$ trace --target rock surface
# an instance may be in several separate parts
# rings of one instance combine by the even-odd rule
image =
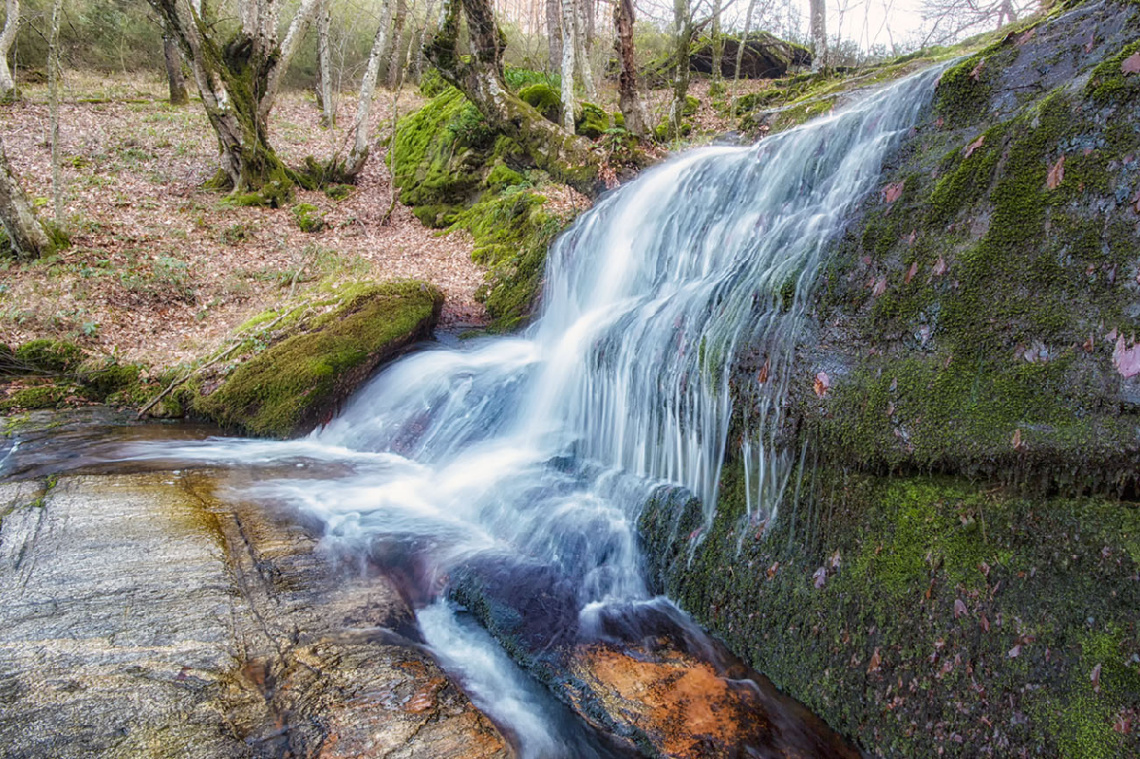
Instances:
[[[291,515],[274,515],[263,505],[223,504],[212,496],[219,475],[203,471],[67,477],[0,484],[0,743],[12,757],[238,757],[281,756],[500,757],[512,754],[497,731],[448,679],[426,653],[394,630],[415,635],[412,614],[389,583],[357,566],[341,566],[317,550],[315,537]]]

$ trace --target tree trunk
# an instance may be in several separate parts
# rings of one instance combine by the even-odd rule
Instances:
[[[510,92],[504,81],[502,58],[504,40],[495,23],[489,0],[445,0],[443,18],[438,32],[425,49],[426,54],[447,81],[464,93],[494,129],[514,139],[525,149],[537,166],[588,196],[595,196],[603,187],[598,178],[599,158],[590,149],[589,143],[543,118],[540,113]],[[461,7],[466,16],[471,55],[467,60],[459,54],[459,14]]]
[[[547,70],[552,74],[560,71],[562,65],[563,51],[563,41],[561,15],[561,4],[559,0],[545,0],[546,22],[549,54]]]
[[[62,0],[53,0],[50,25],[48,63],[49,97],[49,111],[53,202],[55,223],[58,228],[63,228],[63,192],[61,172],[61,159],[59,141],[59,76],[61,72],[59,50],[59,35],[62,12]]]
[[[20,23],[20,7],[19,0],[6,0],[6,18],[4,27],[0,35],[0,99],[11,99],[15,94],[15,82],[8,61],[9,54],[16,39]]]
[[[575,26],[573,6],[573,0],[561,0],[562,44],[561,85],[561,96],[563,115],[563,125],[567,131],[573,133],[575,129],[575,122],[576,100],[574,93],[575,55],[577,46],[575,42]]]
[[[674,0],[674,20],[675,38],[673,96],[670,105],[667,123],[667,133],[670,138],[680,137],[681,127],[690,79],[690,54],[693,29],[689,0]]]
[[[389,89],[397,89],[403,81],[403,57],[404,41],[402,37],[407,17],[407,5],[406,0],[395,0],[393,15],[393,27],[391,33],[390,53],[386,81]]]
[[[624,118],[626,129],[640,137],[646,134],[648,125],[647,118],[638,92],[636,76],[636,67],[634,55],[633,26],[635,21],[633,0],[616,0],[614,8],[614,18],[617,35],[615,41],[615,47],[621,63],[619,78],[619,107]]]
[[[749,0],[744,21],[744,29],[740,44],[738,45],[735,63],[732,96],[732,108],[730,112],[734,117],[736,115],[735,108],[736,100],[738,92],[740,75],[744,53],[747,46],[749,36],[751,29],[751,23],[755,8],[756,0]]]
[[[712,79],[714,84],[719,84],[722,79],[722,65],[724,49],[724,42],[721,25],[721,19],[723,7],[723,0],[714,0],[712,13],[710,34],[711,38],[712,70]]]
[[[826,67],[827,51],[826,0],[810,0],[810,23],[813,52],[812,71],[817,72]]]
[[[189,100],[182,68],[182,60],[177,44],[167,32],[163,36],[165,65],[168,80],[169,96],[170,105],[183,105],[188,104]]]
[[[328,0],[324,0],[322,8],[318,12],[317,20],[318,30],[318,77],[317,98],[322,112],[321,125],[327,128],[335,126],[335,105],[333,95],[333,78],[331,62],[330,36],[331,14]]]
[[[583,7],[588,0],[572,0],[574,11],[575,34],[574,32],[575,57],[587,101],[596,104],[598,100],[596,88],[592,73],[590,60],[591,44],[591,37]]]
[[[1,135],[0,137],[0,220],[8,236],[10,244],[17,258],[24,260],[36,258],[51,250],[52,245],[49,236],[35,214],[17,178],[9,165]]]
[[[319,4],[319,0],[303,0],[282,44],[277,43],[277,0],[244,0],[239,7],[242,29],[224,44],[213,38],[214,28],[199,0],[183,3],[178,0],[150,0],[191,67],[209,122],[217,134],[225,183],[236,192],[262,191],[268,204],[277,204],[292,185],[294,175],[286,169],[268,142],[267,120],[283,75],[299,46],[304,30]]]
[[[426,42],[428,29],[430,25],[434,8],[434,4],[435,0],[427,0],[423,24],[418,33],[418,40],[415,45],[414,56],[414,62],[411,67],[414,73],[416,83],[422,81],[424,55],[423,50]]]
[[[370,151],[368,140],[368,135],[376,83],[385,48],[388,29],[387,18],[387,9],[385,8],[377,30],[361,85],[356,118],[354,125],[355,141],[341,173],[346,181],[355,181],[366,162]],[[382,0],[386,6],[388,0]]]

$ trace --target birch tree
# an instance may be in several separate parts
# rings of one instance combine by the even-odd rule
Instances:
[[[15,83],[8,61],[11,49],[16,39],[20,24],[20,5],[19,0],[6,0],[6,16],[4,28],[0,33],[0,99],[11,99],[15,94]]]
[[[403,62],[403,56],[404,44],[403,35],[406,23],[408,9],[406,0],[393,0],[392,9],[392,28],[388,45],[390,49],[386,79],[389,89],[394,89],[400,86],[404,69]]]
[[[40,257],[52,249],[51,240],[45,228],[36,215],[16,175],[9,164],[4,147],[2,136],[0,136],[0,220],[7,235],[9,243],[17,258],[26,260]]]
[[[330,33],[331,21],[331,9],[329,0],[322,0],[322,6],[317,12],[318,44],[318,67],[317,100],[322,112],[321,125],[329,129],[335,125],[335,105],[333,95],[333,78],[331,60]]]
[[[223,43],[213,22],[216,9],[211,7],[208,0],[149,0],[181,47],[190,66],[209,121],[218,138],[221,161],[221,185],[239,192],[262,190],[272,183],[278,191],[291,187],[294,175],[285,168],[268,141],[267,119],[273,107],[283,76],[299,47],[304,31],[320,5],[320,0],[302,0],[282,42],[278,37],[279,7],[282,0],[238,0],[239,30]]]
[[[548,46],[548,71],[552,73],[560,71],[562,65],[563,51],[561,12],[561,3],[557,0],[545,0],[545,16]]]
[[[812,71],[817,72],[826,67],[827,49],[826,6],[826,0],[810,0],[809,9],[813,59],[812,60]]]
[[[163,38],[164,58],[168,84],[170,105],[184,105],[188,103],[189,99],[183,72],[181,54],[177,44],[169,33],[164,31]]]
[[[667,121],[667,134],[671,139],[679,135],[690,82],[690,52],[696,28],[693,19],[690,0],[674,0],[673,6],[674,14],[674,78],[672,86],[672,94]]]
[[[353,183],[366,163],[370,150],[368,137],[376,85],[382,60],[387,47],[388,27],[388,0],[382,0],[381,20],[374,38],[367,65],[362,80],[354,126],[354,143],[344,164],[337,171],[341,179]]]

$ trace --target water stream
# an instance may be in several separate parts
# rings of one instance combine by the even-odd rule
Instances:
[[[759,520],[775,519],[798,451],[782,451],[775,443],[792,356],[825,252],[856,204],[878,188],[881,163],[917,120],[939,73],[930,70],[867,96],[854,106],[746,148],[716,147],[689,151],[604,197],[555,243],[549,255],[541,318],[523,335],[471,341],[456,349],[424,349],[386,368],[352,399],[334,421],[301,441],[275,442],[229,439],[137,444],[119,455],[229,466],[272,465],[273,474],[239,496],[293,505],[323,522],[328,543],[374,556],[399,545],[415,558],[415,583],[424,597],[418,618],[427,641],[473,696],[512,736],[523,756],[584,756],[588,751],[550,728],[552,708],[526,694],[535,685],[510,673],[502,651],[440,596],[455,569],[488,559],[523,560],[570,582],[577,636],[596,635],[605,610],[654,603],[641,573],[636,530],[638,511],[656,487],[682,485],[700,498],[711,520],[735,400],[748,402],[744,447],[752,515]],[[732,379],[738,357],[745,348],[765,358],[758,376]],[[283,477],[283,463],[337,465],[328,476]]]

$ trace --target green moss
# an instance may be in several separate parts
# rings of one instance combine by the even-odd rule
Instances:
[[[518,92],[520,99],[537,110],[547,119],[555,123],[561,123],[562,107],[560,93],[544,82],[539,82],[523,88]]]
[[[696,97],[692,95],[686,95],[685,100],[685,104],[682,110],[682,117],[690,117],[695,115],[700,105],[700,100]]]
[[[331,199],[338,202],[346,199],[355,193],[356,188],[352,185],[348,184],[335,183],[327,185],[324,189],[325,195]]]
[[[70,385],[43,384],[27,387],[17,391],[6,399],[0,402],[0,411],[25,410],[56,408],[64,404],[67,398],[76,392],[76,388]]]
[[[292,210],[292,214],[300,230],[307,233],[316,233],[321,231],[325,228],[325,223],[323,214],[317,206],[307,203],[300,203],[293,206]]]
[[[500,191],[508,187],[521,184],[525,181],[522,175],[505,165],[500,163],[495,165],[487,176],[486,183],[487,187],[494,191]]]
[[[710,528],[703,528],[699,504],[659,498],[644,510],[639,524],[659,586],[785,692],[797,698],[871,754],[894,757],[931,756],[946,745],[965,745],[980,754],[1015,755],[1023,747],[1046,756],[1124,756],[1140,749],[1137,736],[1112,732],[1113,717],[1140,704],[1140,672],[1132,656],[1140,650],[1140,630],[1134,613],[1140,592],[1132,578],[1140,568],[1121,543],[1135,521],[1136,505],[1097,499],[1028,497],[1014,490],[949,478],[912,477],[893,479],[849,475],[832,468],[805,471],[798,500],[784,504],[781,520],[760,539],[758,525],[744,515],[743,478],[739,462],[730,462],[723,479],[718,513]],[[1089,673],[1101,663],[1100,692],[1095,694]]]
[[[436,288],[419,282],[396,282],[361,288],[346,297],[339,306],[307,325],[304,330],[254,355],[238,366],[222,385],[208,395],[192,400],[193,409],[226,427],[261,436],[289,437],[312,427],[359,382],[363,380],[375,365],[411,342],[427,335],[438,317],[442,296]]]
[[[1118,53],[1095,68],[1086,86],[1086,95],[1095,103],[1101,106],[1132,101],[1140,89],[1140,75],[1123,73],[1123,65],[1125,60],[1140,51],[1140,42],[1134,42],[1127,45]]]
[[[598,106],[588,102],[581,102],[575,117],[575,127],[576,133],[590,139],[596,139],[604,134],[610,126],[609,114]]]
[[[85,352],[75,344],[53,339],[37,339],[25,343],[17,348],[14,353],[16,359],[34,372],[55,373],[64,373],[76,369],[85,358]]]
[[[517,188],[509,188],[501,194],[489,196],[456,217],[455,225],[469,230],[476,241],[472,259],[488,268],[486,281],[477,294],[487,308],[494,331],[508,331],[519,326],[529,319],[541,287],[547,249],[554,238],[566,225],[568,221],[544,209],[545,199],[540,195]]]

